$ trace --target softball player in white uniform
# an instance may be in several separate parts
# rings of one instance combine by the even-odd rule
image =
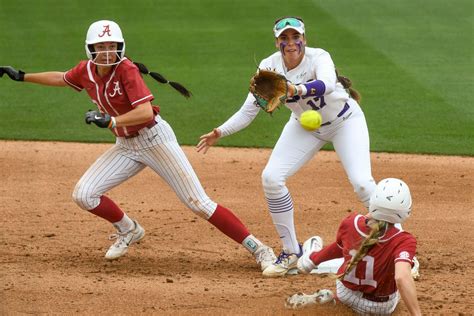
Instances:
[[[125,42],[118,24],[112,21],[103,20],[93,23],[89,28],[86,39],[86,50],[89,60],[83,61],[67,72],[50,72],[27,74],[9,67],[0,67],[0,75],[7,74],[11,79],[53,86],[69,86],[79,91],[86,90],[93,103],[98,107],[99,111],[89,111],[86,115],[86,122],[111,130],[116,137],[116,144],[106,152],[89,168],[76,185],[73,195],[74,201],[82,208],[112,223],[118,231],[114,236],[116,240],[106,253],[106,259],[116,259],[125,254],[129,246],[143,238],[146,231],[136,221],[129,218],[114,201],[104,194],[149,166],[166,181],[185,205],[197,214],[208,221],[233,240],[241,244],[254,255],[263,270],[276,259],[271,248],[267,247],[251,234],[240,220],[228,209],[216,203],[208,197],[187,158],[178,143],[172,128],[159,114],[159,107],[151,105],[153,96],[146,86],[139,72],[149,73],[139,68],[125,56]],[[170,82],[178,90],[187,90],[178,84]],[[169,82],[163,78],[162,82]]]
[[[285,103],[292,113],[277,142],[262,175],[263,188],[273,222],[283,244],[283,250],[275,263],[264,270],[263,274],[270,277],[283,275],[295,268],[298,257],[301,253],[301,247],[298,242],[293,219],[294,208],[291,196],[286,185],[286,180],[294,174],[318,152],[326,143],[331,142],[343,165],[349,179],[360,201],[366,206],[375,187],[375,183],[371,173],[369,135],[364,115],[356,100],[358,94],[350,86],[349,79],[337,76],[335,66],[328,52],[319,48],[306,47],[304,24],[300,18],[288,17],[276,21],[273,29],[279,51],[261,61],[259,69],[273,69],[282,74],[292,83],[289,87],[289,98]],[[206,152],[219,138],[238,132],[250,124],[260,110],[256,105],[254,97],[250,92],[242,107],[223,124],[209,133],[202,136],[197,148]],[[320,128],[312,132],[303,129],[299,123],[299,117],[304,111],[312,109],[317,111],[321,114],[323,122]]]

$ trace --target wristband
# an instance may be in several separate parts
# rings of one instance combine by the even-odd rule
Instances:
[[[109,127],[110,129],[114,129],[116,126],[116,121],[115,117],[111,117],[111,122],[109,123]]]
[[[296,86],[296,92],[297,92],[296,94],[300,96],[305,95],[306,95],[307,91],[306,86],[301,84],[297,85]]]

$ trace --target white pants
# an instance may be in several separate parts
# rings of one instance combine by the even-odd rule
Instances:
[[[396,307],[400,299],[400,296],[398,291],[390,295],[386,302],[376,302],[363,298],[364,293],[358,291],[354,291],[345,287],[341,281],[337,280],[336,283],[337,297],[340,302],[352,308],[356,312],[360,314],[384,315],[388,315],[392,314]]]
[[[217,204],[208,197],[192,167],[180,146],[170,125],[159,116],[156,117],[157,124],[151,128],[143,128],[137,137],[127,139],[123,137],[117,137],[116,144],[97,159],[89,168],[76,185],[73,195],[74,200],[82,209],[91,210],[98,206],[100,202],[100,196],[137,174],[147,166],[153,169],[175,192],[181,201],[189,208],[207,220],[215,211]],[[150,192],[154,192],[159,200],[159,193],[149,187]]]
[[[311,159],[315,156],[326,143],[331,142],[360,201],[367,207],[370,197],[376,185],[371,173],[369,135],[364,114],[355,100],[349,99],[348,103],[350,106],[349,110],[328,125],[313,132],[309,132],[303,129],[295,116],[291,116],[273,150],[269,160],[262,174],[262,183],[269,210],[274,224],[283,243],[283,247],[290,252],[299,253],[299,248],[293,221],[293,214],[294,210],[291,196],[286,185],[287,178],[294,174]],[[313,190],[317,193],[317,188],[307,188]]]
[[[280,197],[286,194],[285,185],[287,178],[294,174],[312,158],[326,143],[331,142],[358,197],[362,203],[367,204],[371,194],[375,188],[375,183],[371,173],[370,151],[369,136],[365,118],[363,113],[358,104],[353,100],[349,98],[350,110],[344,115],[328,126],[323,127],[314,132],[308,132],[302,128],[296,118],[292,116],[284,128],[280,137],[262,174],[263,187],[266,195],[271,198]]]

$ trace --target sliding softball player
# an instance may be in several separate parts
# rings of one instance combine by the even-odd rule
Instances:
[[[104,194],[148,167],[154,170],[175,192],[181,201],[194,212],[212,224],[255,256],[262,269],[266,268],[276,259],[271,248],[261,243],[230,210],[218,204],[207,196],[197,176],[179,144],[171,127],[159,114],[159,108],[151,104],[154,97],[145,84],[140,72],[151,75],[160,82],[169,83],[185,96],[190,96],[189,91],[176,82],[170,82],[157,73],[149,73],[144,64],[134,63],[125,57],[125,42],[119,25],[112,21],[103,20],[93,23],[88,29],[85,47],[88,58],[67,72],[24,73],[11,67],[0,67],[0,76],[6,73],[12,80],[29,82],[51,86],[69,86],[78,91],[85,90],[98,110],[86,112],[86,123],[109,129],[116,137],[116,143],[93,163],[78,182],[74,190],[73,198],[79,207],[108,221],[118,230],[113,237],[117,239],[108,250],[105,257],[110,260],[119,258],[127,252],[129,246],[141,240],[146,233],[138,221],[132,219],[112,200]],[[152,188],[143,188],[151,192]]]
[[[350,215],[342,221],[338,230],[336,241],[323,249],[321,237],[316,236],[312,238],[312,244],[309,248],[297,262],[298,270],[303,273],[310,273],[316,266],[322,262],[343,256],[344,262],[339,269],[336,284],[336,292],[337,300],[361,314],[389,315],[394,311],[401,297],[408,309],[410,315],[421,315],[417,297],[415,284],[412,276],[411,269],[414,264],[414,257],[416,250],[416,241],[413,235],[397,228],[395,224],[402,223],[410,216],[412,203],[410,191],[406,183],[398,179],[388,178],[379,182],[370,200],[368,214],[364,216],[356,213]],[[298,308],[309,305],[325,303],[332,300],[334,296],[330,290],[321,290],[311,295],[301,294],[295,294],[287,299],[287,307]]]

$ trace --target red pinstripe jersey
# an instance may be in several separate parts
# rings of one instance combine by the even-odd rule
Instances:
[[[344,277],[343,282],[346,287],[353,290],[371,294],[377,296],[386,296],[392,294],[397,290],[395,280],[395,263],[399,261],[406,261],[413,265],[413,260],[416,250],[416,239],[410,233],[400,230],[395,227],[390,227],[379,239],[379,243],[372,247],[367,254],[349,274]],[[338,230],[336,243],[343,250],[344,262],[337,273],[342,273],[348,263],[359,247],[362,241],[368,234],[371,229],[366,225],[367,217],[356,214],[352,214],[343,220]]]
[[[152,94],[144,82],[138,69],[131,61],[125,58],[122,62],[117,65],[113,66],[112,71],[104,77],[100,77],[96,72],[97,66],[90,61],[82,61],[76,66],[64,74],[64,81],[73,88],[78,91],[86,90],[93,103],[97,105],[98,109],[102,112],[115,116],[125,114],[141,104],[154,99]],[[134,133],[151,123],[151,121],[139,125],[115,128],[111,131],[117,136],[126,136]]]

